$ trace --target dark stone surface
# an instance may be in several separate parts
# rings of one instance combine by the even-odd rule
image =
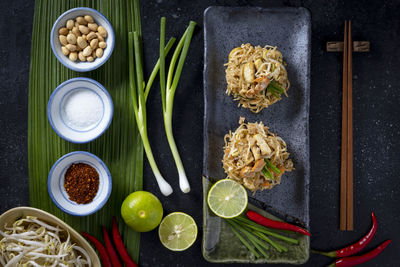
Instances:
[[[380,257],[363,266],[398,266],[400,262],[400,231],[399,190],[400,156],[398,152],[400,148],[400,105],[399,81],[400,55],[399,45],[400,39],[399,1],[258,1],[176,1],[158,0],[154,1],[142,1],[142,12],[145,49],[145,69],[149,72],[158,54],[159,17],[163,15],[167,16],[167,36],[180,36],[190,19],[197,21],[200,26],[196,30],[175,100],[174,121],[175,136],[193,191],[186,195],[176,190],[174,194],[167,198],[160,196],[147,161],[145,165],[145,188],[157,194],[163,203],[166,213],[178,210],[192,214],[200,227],[202,202],[201,183],[203,116],[203,49],[202,18],[204,9],[210,5],[251,6],[303,6],[310,9],[312,16],[312,35],[310,121],[311,182],[310,189],[310,224],[313,235],[311,242],[312,247],[323,249],[337,248],[356,240],[370,228],[370,211],[375,210],[379,223],[378,232],[368,250],[391,237],[394,241]],[[12,1],[1,0],[0,5],[0,81],[0,212],[19,205],[28,205],[27,152],[27,103],[30,44],[33,14],[33,2],[20,0]],[[354,124],[355,232],[338,231],[341,109],[341,58],[339,54],[325,52],[325,42],[343,39],[343,23],[345,19],[352,19],[354,40],[370,40],[372,52],[354,55]],[[142,234],[140,265],[145,266],[207,266],[200,253],[200,237],[190,250],[179,253],[169,252],[159,243],[157,231]],[[152,90],[149,100],[149,130],[157,161],[164,176],[178,189],[178,182],[176,170],[165,136],[162,122],[160,97],[157,90]],[[321,256],[312,256],[306,266],[323,266],[333,261]]]

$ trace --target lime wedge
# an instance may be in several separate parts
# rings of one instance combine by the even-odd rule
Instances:
[[[161,243],[167,248],[173,251],[182,251],[187,249],[195,242],[197,235],[198,230],[195,222],[193,218],[185,213],[179,212],[173,212],[166,216],[162,221],[159,227],[159,235]]]
[[[244,187],[238,183],[230,179],[223,179],[214,184],[208,193],[207,202],[211,210],[217,215],[223,218],[232,218],[238,216],[246,209],[248,201],[247,193]]]

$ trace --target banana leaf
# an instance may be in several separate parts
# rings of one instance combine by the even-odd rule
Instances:
[[[128,50],[127,33],[134,30],[135,23],[133,13],[135,1],[123,0],[116,1],[110,0],[93,0],[89,1],[63,0],[36,0],[33,27],[29,89],[28,140],[28,151],[30,202],[31,206],[45,210],[57,216],[77,230],[89,232],[102,240],[101,224],[110,229],[112,216],[116,216],[120,223],[120,230],[129,252],[134,259],[138,261],[140,235],[124,225],[120,216],[120,208],[123,200],[131,192],[142,189],[143,183],[143,148],[140,136],[136,127],[128,80]],[[98,81],[109,91],[114,103],[114,116],[111,126],[102,136],[88,144],[72,144],[58,137],[51,127],[47,119],[47,103],[52,92],[59,84],[71,78],[81,76],[88,77]],[[92,215],[84,217],[76,217],[65,214],[52,203],[47,190],[47,179],[50,169],[59,157],[67,153],[78,150],[89,151],[102,159],[109,168],[112,178],[112,193],[106,205],[99,211]],[[97,10],[107,17],[113,26],[116,37],[116,41],[113,53],[108,62],[98,69],[87,73],[79,73],[71,71],[58,62],[51,49],[50,42],[50,31],[55,20],[64,12],[75,7],[90,7]]]

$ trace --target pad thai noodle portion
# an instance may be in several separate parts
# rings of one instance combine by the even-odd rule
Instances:
[[[86,250],[79,246],[73,243],[68,232],[56,226],[52,226],[37,218],[32,216],[27,216],[16,221],[11,225],[4,225],[4,231],[0,231],[0,266],[12,267],[17,266],[59,266],[63,267],[70,266],[92,266],[91,260]]]
[[[281,182],[281,178],[284,173],[294,170],[292,159],[289,159],[290,154],[287,150],[287,146],[284,140],[275,134],[270,132],[268,127],[261,122],[250,123],[246,123],[244,118],[240,116],[239,126],[234,132],[230,131],[224,138],[225,143],[223,161],[223,167],[228,178],[232,179],[240,183],[252,191],[270,189]]]
[[[239,101],[238,106],[242,106],[251,110],[252,112],[257,113],[280,100],[283,93],[287,96],[287,91],[290,86],[282,54],[276,47],[268,45],[264,47],[259,46],[253,47],[251,44],[247,43],[233,49],[229,54],[228,63],[225,64],[226,68],[226,74],[227,88],[226,93],[233,96],[235,100]]]

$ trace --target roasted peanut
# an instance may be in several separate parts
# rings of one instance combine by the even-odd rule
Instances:
[[[68,43],[72,44],[76,44],[76,42],[77,40],[75,35],[71,33],[72,34],[68,34],[67,37],[67,39]]]
[[[80,24],[79,23],[75,21],[74,24],[75,27],[79,27]]]
[[[72,52],[76,51],[76,45],[70,44],[68,44],[64,46],[68,49],[68,50]]]
[[[85,15],[84,18],[88,23],[93,23],[94,21],[95,20],[91,17],[93,16],[87,15]]]
[[[88,23],[88,25],[87,25],[89,29],[93,31],[97,31],[98,27],[99,26],[95,23]]]
[[[106,29],[102,26],[99,26],[97,29],[98,33],[104,38],[108,37],[107,36],[107,32]]]
[[[66,23],[66,28],[70,30],[74,27],[74,21],[72,20],[68,20]]]
[[[79,31],[83,34],[88,34],[89,32],[89,28],[87,28],[87,27],[83,25],[79,25],[78,30],[79,28]]]
[[[93,49],[92,54],[91,56],[95,59],[97,56],[96,55],[96,51],[94,50]]]
[[[87,21],[82,17],[81,16],[76,18],[76,22],[77,22],[81,25],[87,25]]]
[[[87,46],[83,51],[83,55],[86,56],[86,57],[91,55],[92,53],[92,48],[89,46]]]
[[[79,31],[78,27],[73,27],[72,31],[71,31],[76,37],[81,36],[81,32]]]
[[[69,55],[70,51],[65,47],[63,46],[62,46],[61,50],[62,48],[62,52],[65,56]]]
[[[67,37],[64,35],[60,35],[59,38],[60,43],[63,45],[67,45],[68,44]]]
[[[104,42],[104,38],[97,32],[96,31],[97,38],[98,38],[100,42]]]
[[[87,59],[88,62],[93,62],[94,60],[95,59],[91,56],[87,57]]]
[[[99,42],[98,46],[101,48],[104,48],[102,49],[106,48],[107,45],[106,42],[102,41],[103,42]]]
[[[77,43],[79,47],[83,49],[88,45],[86,39],[81,36],[77,38]]]
[[[96,51],[96,55],[99,59],[100,58],[103,56],[103,49],[101,48],[97,48]]]
[[[80,61],[86,61],[86,57],[84,56],[82,50],[80,53],[79,51],[78,57]]]
[[[93,50],[97,48],[98,44],[98,39],[93,39],[92,41],[91,39],[90,45]]]
[[[76,61],[78,56],[77,52],[71,52],[69,55],[69,59],[72,61]]]
[[[97,36],[94,32],[90,32],[87,36],[87,40],[90,41],[97,37]]]
[[[64,27],[59,29],[59,34],[62,35],[67,35],[69,32],[70,31],[66,28]]]

